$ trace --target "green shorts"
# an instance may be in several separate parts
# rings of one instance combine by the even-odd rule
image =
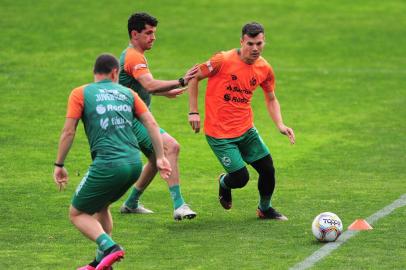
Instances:
[[[143,124],[138,120],[134,118],[133,125],[133,132],[134,132],[138,142],[140,149],[146,157],[148,157],[154,152],[152,142],[149,135],[147,130]],[[161,128],[160,127],[160,133],[162,134],[167,132]]]
[[[142,162],[127,164],[116,166],[96,165],[92,164],[88,171],[79,184],[72,199],[72,205],[77,209],[88,214],[94,214],[110,204],[116,201],[125,194],[128,189],[137,181],[142,169]]]
[[[228,139],[219,139],[211,137],[206,135],[206,138],[211,148],[225,170],[229,173],[234,172],[246,166],[245,162],[249,164],[258,160],[270,154],[270,152],[255,128],[252,128],[239,137]]]

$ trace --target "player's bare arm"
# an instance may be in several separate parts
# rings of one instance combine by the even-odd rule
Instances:
[[[191,79],[195,77],[198,70],[198,66],[194,66],[190,68],[182,78],[178,80],[158,80],[154,79],[151,73],[144,74],[137,79],[145,89],[149,92],[153,94],[164,95],[164,97],[167,93],[170,97],[174,96],[175,92],[165,93],[169,91],[180,87],[180,89],[188,84]],[[180,94],[184,92],[179,90],[177,93]]]
[[[150,136],[155,153],[156,159],[156,164],[162,178],[167,179],[171,176],[171,169],[169,161],[166,158],[164,154],[164,150],[163,146],[162,137],[160,133],[158,124],[156,122],[152,114],[148,111],[139,116],[140,120],[147,129]]]
[[[189,98],[189,110],[188,121],[195,133],[198,133],[200,130],[200,117],[198,107],[198,84],[200,80],[207,78],[207,76],[204,76],[200,70],[196,73],[196,77],[191,80],[190,81],[188,86]]]
[[[287,136],[292,144],[296,143],[295,142],[295,135],[293,129],[285,125],[283,122],[280,106],[279,102],[278,101],[274,92],[273,91],[271,92],[266,92],[265,94],[265,98],[268,111],[273,121],[281,133]]]
[[[77,127],[79,119],[67,118],[66,119],[59,142],[57,157],[55,162],[54,175],[54,180],[60,190],[64,189],[68,181],[68,174],[66,170],[63,165],[66,157],[70,149],[73,142]]]

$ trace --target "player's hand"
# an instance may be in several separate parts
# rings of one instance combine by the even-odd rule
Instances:
[[[164,158],[157,158],[156,162],[157,168],[160,174],[160,175],[163,179],[167,179],[170,177],[172,170],[169,161],[165,158],[167,157],[162,157]]]
[[[295,135],[293,129],[282,124],[278,127],[280,132],[285,135],[288,136],[289,139],[291,144],[295,144]]]
[[[186,85],[188,84],[188,82],[196,76],[199,69],[197,64],[195,65],[187,71],[183,78]]]
[[[59,191],[64,190],[68,182],[68,174],[67,170],[63,167],[59,167],[55,166],[54,171],[54,180],[59,189]]]
[[[187,89],[187,87],[183,87],[185,88],[179,88],[173,89],[163,93],[163,95],[167,97],[168,98],[175,98],[180,95],[184,93]]]
[[[189,124],[190,124],[195,133],[198,133],[200,130],[200,115],[198,114],[190,114],[188,117]]]

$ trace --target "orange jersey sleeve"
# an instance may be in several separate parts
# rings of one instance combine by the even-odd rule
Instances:
[[[142,75],[150,73],[146,59],[144,55],[138,52],[134,49],[130,47],[127,51],[125,58],[125,62],[124,67],[125,72],[133,77],[133,78],[137,79]]]
[[[269,70],[266,79],[260,85],[264,91],[265,92],[271,92],[275,91],[275,78],[274,73],[271,67],[269,65]]]
[[[135,116],[139,117],[142,114],[148,111],[149,111],[148,108],[141,98],[139,97],[137,93],[131,90],[132,95],[133,93],[134,99],[134,112]]]
[[[80,119],[82,115],[84,107],[84,87],[86,86],[81,86],[74,89],[69,96],[68,105],[66,116],[68,118]]]
[[[199,65],[199,68],[203,76],[208,77],[214,76],[220,70],[222,65],[224,61],[224,57],[223,53],[219,52],[221,53],[217,53],[211,57],[208,61]]]

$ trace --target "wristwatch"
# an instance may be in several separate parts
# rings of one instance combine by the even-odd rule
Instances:
[[[186,85],[185,81],[183,77],[182,77],[178,79],[178,81],[181,87],[182,85],[182,87],[186,86]]]

